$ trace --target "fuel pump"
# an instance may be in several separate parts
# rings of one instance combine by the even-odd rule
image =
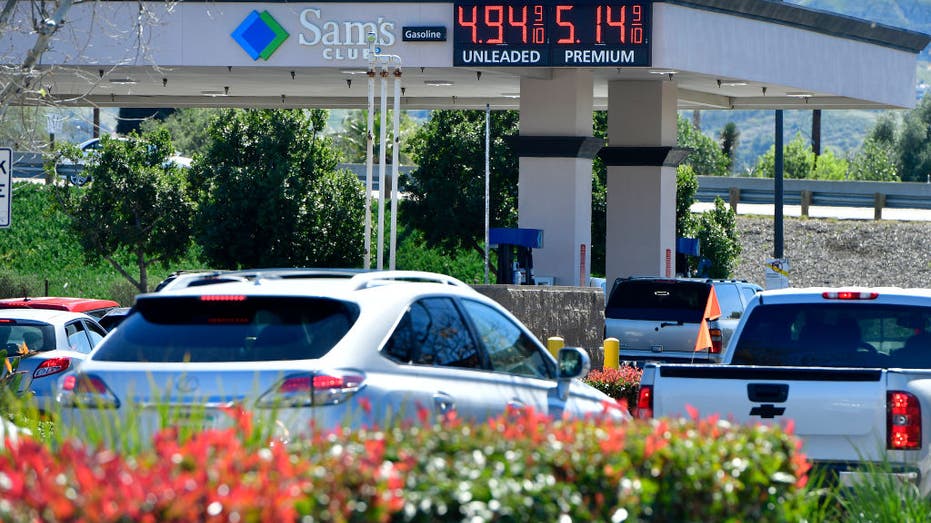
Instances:
[[[532,248],[542,248],[543,242],[543,233],[542,229],[516,228],[490,228],[489,233],[489,245],[497,252],[497,265],[496,282],[500,284],[535,285],[533,269]]]

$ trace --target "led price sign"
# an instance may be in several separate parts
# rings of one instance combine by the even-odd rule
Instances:
[[[454,66],[549,66],[562,67],[623,66],[648,66],[652,63],[650,46],[652,5],[650,0],[632,1],[597,2],[590,0],[580,0],[573,3],[554,3],[537,0],[482,1],[478,0],[454,0]]]

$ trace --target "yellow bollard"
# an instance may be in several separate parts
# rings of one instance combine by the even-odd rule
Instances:
[[[603,368],[619,368],[619,340],[615,338],[608,338],[604,340],[604,361]]]
[[[558,358],[558,353],[560,349],[564,347],[564,338],[556,336],[554,337],[549,337],[547,340],[547,348],[554,358]]]

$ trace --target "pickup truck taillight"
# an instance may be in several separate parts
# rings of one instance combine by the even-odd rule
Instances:
[[[653,385],[642,385],[639,390],[638,395],[636,417],[639,419],[651,419],[653,416]]]
[[[915,450],[921,448],[921,411],[919,402],[916,396],[910,393],[902,391],[888,391],[887,396],[887,448],[891,450]]]
[[[722,330],[719,328],[713,327],[709,329],[709,333],[711,342],[710,354],[719,354],[722,352],[723,338]]]

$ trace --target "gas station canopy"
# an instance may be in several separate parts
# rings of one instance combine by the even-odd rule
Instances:
[[[41,60],[42,82],[53,100],[63,105],[111,107],[288,107],[365,108],[369,33],[375,34],[378,52],[398,56],[404,87],[401,104],[404,109],[467,108],[519,108],[520,79],[548,80],[560,68],[592,69],[595,109],[606,109],[610,81],[665,79],[677,83],[679,109],[850,109],[911,108],[915,102],[915,56],[930,42],[927,35],[771,0],[618,0],[610,4],[590,0],[560,4],[547,0],[454,0],[450,2],[122,2],[91,2],[74,4]],[[7,63],[16,63],[36,41],[30,26],[6,32],[0,41]],[[13,19],[30,20],[25,11]],[[29,4],[20,1],[16,8],[26,10]]]

